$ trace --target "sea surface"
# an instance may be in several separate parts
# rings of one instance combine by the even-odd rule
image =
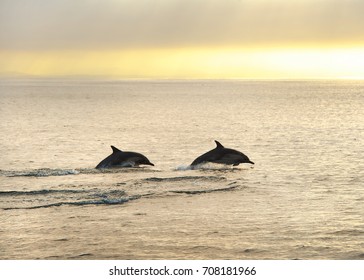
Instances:
[[[136,80],[14,79],[2,79],[0,86],[0,259],[285,259],[364,259],[364,81],[253,81],[231,80]],[[198,156],[215,147],[214,139],[226,146],[244,152],[256,165],[243,164],[236,167],[208,164],[192,171],[188,165]],[[103,170],[96,170],[94,166],[111,153],[111,144],[120,149],[144,154],[156,166]]]

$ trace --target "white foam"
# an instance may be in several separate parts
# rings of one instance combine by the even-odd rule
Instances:
[[[210,163],[202,163],[194,166],[188,165],[181,165],[175,168],[176,171],[180,171],[195,170],[231,170],[235,169],[233,167],[229,165],[225,165]]]
[[[175,168],[176,171],[180,171],[193,170],[193,168],[189,165],[181,165]]]

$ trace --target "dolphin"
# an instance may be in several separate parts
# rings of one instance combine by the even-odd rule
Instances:
[[[217,144],[216,148],[209,151],[195,159],[191,164],[191,167],[204,163],[209,162],[215,163],[222,164],[237,166],[241,163],[247,163],[254,164],[246,155],[236,150],[232,149],[226,148],[219,142],[215,140],[216,146]]]
[[[113,146],[111,146],[113,153],[100,162],[96,167],[96,169],[106,168],[121,167],[132,167],[137,166],[142,164],[145,165],[149,165],[154,166],[154,164],[149,161],[145,156],[139,153],[126,151],[127,152],[124,152]]]

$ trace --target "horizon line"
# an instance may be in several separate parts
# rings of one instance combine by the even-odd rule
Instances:
[[[15,80],[18,79],[32,79],[34,80],[47,79],[82,80],[115,80],[113,81],[120,80],[159,80],[166,81],[193,80],[209,80],[213,81],[213,80],[242,81],[318,81],[349,80],[364,80],[364,77],[304,77],[300,78],[294,77],[255,77],[257,78],[247,77],[205,77],[146,77],[126,76],[96,75],[47,75],[25,74],[18,73],[14,74],[0,73],[0,79],[4,80],[9,79]]]

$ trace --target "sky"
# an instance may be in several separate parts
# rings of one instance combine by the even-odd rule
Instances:
[[[0,0],[0,76],[17,75],[52,76],[92,76],[116,78],[188,78],[259,79],[312,79],[317,78],[364,79],[364,1],[358,0],[90,0]]]

